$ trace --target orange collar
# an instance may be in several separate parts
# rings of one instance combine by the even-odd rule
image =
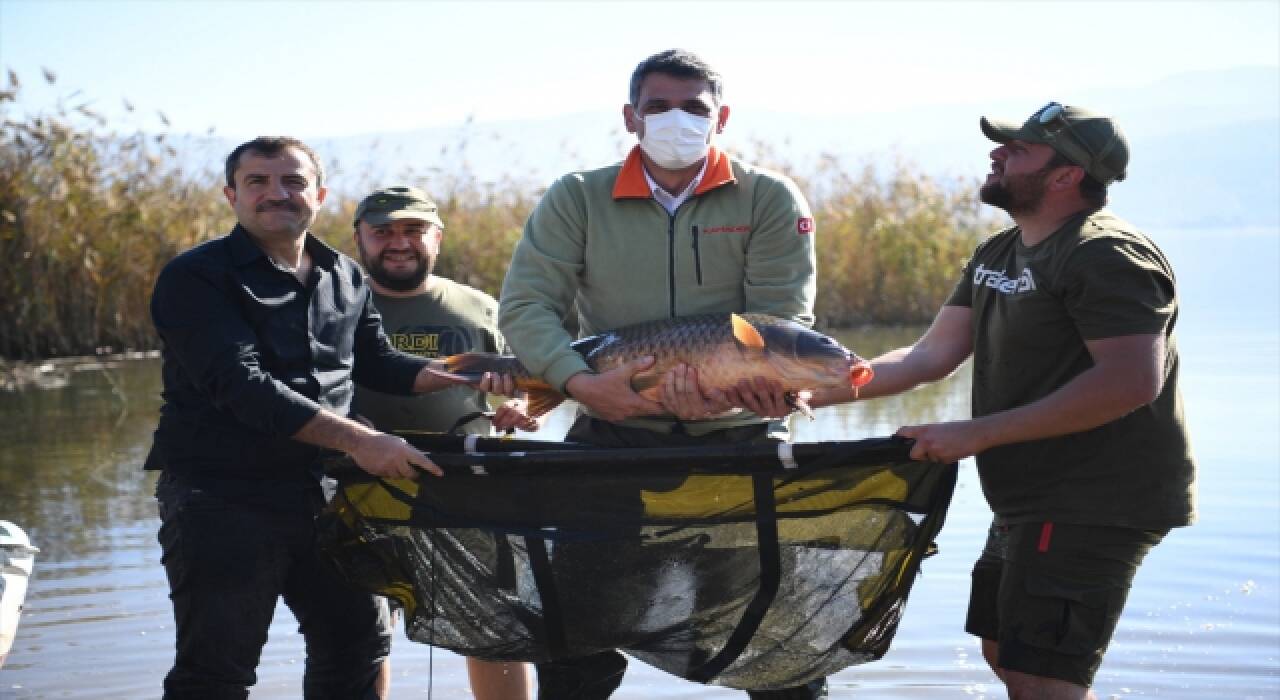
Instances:
[[[652,199],[652,192],[645,176],[640,146],[636,145],[631,151],[624,162],[615,182],[612,195],[614,199],[635,198]],[[729,156],[712,145],[709,150],[706,171],[693,195],[699,195],[718,187],[736,182],[731,169]]]

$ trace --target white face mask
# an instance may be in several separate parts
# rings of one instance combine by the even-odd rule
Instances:
[[[644,135],[640,142],[641,149],[660,167],[675,170],[691,166],[706,156],[709,148],[709,137],[712,127],[712,120],[707,117],[695,116],[676,107],[663,112],[644,116]]]

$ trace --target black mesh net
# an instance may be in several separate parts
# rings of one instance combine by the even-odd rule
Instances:
[[[667,672],[695,681],[755,690],[791,687],[882,656],[888,649],[914,578],[942,525],[955,483],[955,466],[910,461],[907,443],[893,438],[779,446],[758,444],[668,449],[600,449],[570,444],[425,435],[405,435],[447,471],[444,479],[380,480],[338,463],[339,491],[321,521],[322,546],[341,573],[356,586],[396,599],[406,613],[406,633],[411,639],[484,659],[547,661],[618,649]]]

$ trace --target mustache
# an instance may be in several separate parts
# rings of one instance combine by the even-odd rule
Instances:
[[[414,259],[421,259],[422,257],[417,251],[410,248],[411,249],[393,251],[385,250],[378,255],[378,260],[383,261],[388,260],[391,255],[396,255],[410,257]]]
[[[284,210],[296,213],[299,211],[299,207],[291,201],[286,200],[284,201],[271,201],[265,202],[257,206],[255,211],[260,213],[275,210]]]

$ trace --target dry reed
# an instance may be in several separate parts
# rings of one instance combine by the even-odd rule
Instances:
[[[147,309],[157,271],[179,251],[228,231],[234,220],[221,192],[220,163],[196,172],[183,168],[188,150],[214,142],[160,133],[118,133],[88,106],[60,101],[54,110],[17,120],[9,119],[21,84],[13,72],[0,96],[0,257],[0,358],[21,359],[152,349],[158,345]],[[824,326],[924,322],[935,313],[976,240],[994,224],[980,213],[974,194],[977,182],[935,180],[900,162],[885,174],[869,164],[852,170],[827,157],[810,173],[789,172],[808,192],[817,218],[820,283],[817,313]],[[539,194],[530,182],[512,179],[486,184],[467,173],[447,175],[439,171],[402,178],[434,193],[448,227],[438,272],[497,295],[515,241]],[[344,251],[352,252],[351,219],[356,201],[340,197],[322,210],[314,228],[319,236]],[[763,161],[777,160],[764,148]]]

